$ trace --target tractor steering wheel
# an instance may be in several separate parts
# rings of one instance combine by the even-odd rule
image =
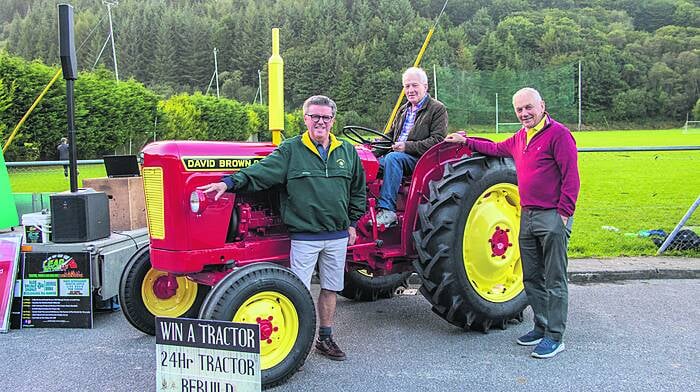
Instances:
[[[391,150],[391,146],[393,145],[393,141],[385,134],[376,130],[364,127],[351,125],[343,127],[342,131],[343,135],[352,141],[359,144],[368,145],[373,148],[381,150]],[[370,140],[361,135],[358,131],[368,132],[384,140]]]

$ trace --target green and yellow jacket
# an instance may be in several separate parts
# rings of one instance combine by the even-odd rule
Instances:
[[[265,190],[277,185],[282,185],[283,191],[280,196],[281,213],[283,221],[294,238],[294,233],[305,233],[316,234],[342,232],[347,236],[347,228],[354,223],[365,213],[366,203],[365,176],[357,150],[349,143],[338,139],[331,133],[327,161],[322,158],[309,134],[305,133],[284,141],[269,155],[260,161],[223,179],[234,192],[255,192]]]

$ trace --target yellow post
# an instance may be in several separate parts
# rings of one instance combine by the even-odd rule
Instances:
[[[425,51],[428,45],[441,17],[445,10],[449,0],[446,0],[444,4],[433,25],[429,31],[419,52],[414,62],[413,67],[418,67],[421,61]],[[385,127],[384,132],[386,135],[389,131],[402,101],[404,95],[404,91],[403,86],[398,98],[391,115]]]
[[[388,133],[400,106],[405,92],[403,86],[401,91],[396,102],[391,115],[386,125],[385,124],[384,134]],[[435,24],[429,31],[419,52],[414,62],[413,67],[418,67],[421,61],[425,51],[432,36],[435,28]]]
[[[281,133],[284,129],[284,109],[283,60],[279,53],[279,28],[272,28],[272,55],[268,61],[269,83],[269,129],[272,134],[272,143],[278,146],[281,142]]]
[[[62,70],[60,67],[54,76],[34,102],[16,126],[3,147],[2,152],[6,152],[9,146],[13,140],[20,128],[32,112],[61,74]]]

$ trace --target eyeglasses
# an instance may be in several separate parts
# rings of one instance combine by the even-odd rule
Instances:
[[[324,123],[328,123],[335,117],[333,116],[326,116],[314,114],[313,115],[305,114],[305,116],[307,116],[311,118],[314,123],[318,123],[321,119]]]

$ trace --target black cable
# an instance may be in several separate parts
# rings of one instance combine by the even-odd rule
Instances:
[[[134,244],[136,249],[138,250],[139,248],[138,244],[134,237],[130,235],[123,232],[116,231],[112,231],[112,233],[121,235],[125,236],[129,238],[133,241]]]

